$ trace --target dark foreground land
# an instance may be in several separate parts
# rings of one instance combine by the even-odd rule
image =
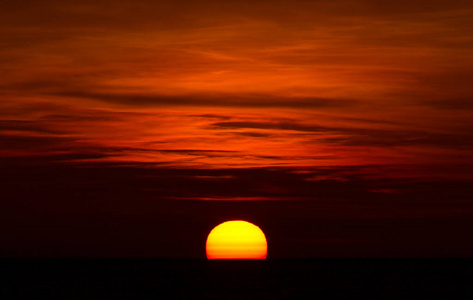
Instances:
[[[255,261],[247,260],[209,261],[205,260],[165,259],[6,259],[0,261],[0,271],[2,275],[0,299],[186,299],[377,299],[473,299],[473,259],[303,259]]]

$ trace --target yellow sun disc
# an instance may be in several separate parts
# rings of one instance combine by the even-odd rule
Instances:
[[[265,259],[267,255],[267,243],[266,238],[262,230],[257,226],[248,222],[240,220],[231,221],[225,222],[217,226],[209,233],[206,244],[206,253],[208,259]]]

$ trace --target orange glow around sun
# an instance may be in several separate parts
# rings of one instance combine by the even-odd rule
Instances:
[[[249,222],[238,220],[225,222],[217,226],[209,233],[206,244],[206,253],[208,259],[265,259],[267,255],[267,243],[266,238],[262,230],[257,226]]]

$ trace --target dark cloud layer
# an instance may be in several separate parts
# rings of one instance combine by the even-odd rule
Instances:
[[[242,218],[258,223],[265,231],[272,248],[272,257],[339,256],[376,256],[380,253],[387,256],[464,255],[470,251],[468,239],[472,210],[471,203],[464,197],[473,193],[468,182],[455,181],[418,181],[414,178],[392,179],[370,179],[364,176],[371,166],[340,168],[313,168],[300,173],[298,169],[275,168],[201,170],[195,169],[157,168],[153,166],[131,166],[116,164],[50,164],[59,157],[0,160],[1,172],[0,191],[3,200],[1,213],[3,224],[2,235],[5,241],[0,248],[1,256],[132,256],[203,257],[203,244],[207,233],[214,225],[227,219]],[[455,247],[431,247],[439,241],[446,242]],[[393,193],[372,192],[372,189],[397,191]],[[335,179],[312,179],[318,177],[331,176]],[[26,162],[29,168],[19,167]],[[240,201],[247,198],[253,201]]]
[[[356,100],[303,97],[280,97],[264,95],[243,95],[241,94],[227,95],[177,96],[147,95],[133,94],[134,95],[118,94],[97,94],[82,92],[60,92],[55,95],[72,98],[84,98],[94,100],[103,101],[115,104],[119,104],[139,107],[144,106],[155,106],[159,107],[166,106],[191,106],[231,107],[268,108],[274,107],[291,108],[310,108],[341,107],[356,105]]]
[[[329,143],[350,146],[370,146],[374,147],[395,146],[426,145],[459,149],[460,148],[470,149],[473,145],[472,141],[473,137],[469,132],[462,132],[446,134],[429,132],[416,130],[394,129],[390,130],[384,129],[372,129],[362,128],[318,126],[301,124],[296,122],[289,122],[285,121],[277,122],[232,122],[217,122],[212,124],[213,127],[221,129],[251,129],[274,130],[292,131],[307,132],[322,135],[321,139]],[[324,137],[325,134],[333,134],[344,135],[340,137]]]

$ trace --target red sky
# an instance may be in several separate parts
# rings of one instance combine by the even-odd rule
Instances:
[[[68,255],[73,247],[76,255],[169,255],[173,250],[143,250],[144,246],[119,254],[67,237],[63,250],[54,250],[50,240],[59,240],[58,227],[76,228],[93,216],[103,215],[113,218],[127,210],[138,219],[144,214],[166,224],[178,216],[195,219],[201,236],[217,219],[232,216],[260,220],[284,244],[275,220],[279,219],[305,234],[292,243],[308,246],[305,253],[293,254],[287,246],[278,252],[280,256],[319,255],[313,243],[303,241],[318,239],[320,221],[363,222],[374,219],[387,223],[413,219],[426,240],[419,255],[429,255],[429,247],[443,243],[430,236],[432,223],[439,219],[451,225],[440,226],[458,232],[452,220],[468,220],[472,218],[473,141],[473,31],[473,4],[469,1],[223,1],[6,1],[0,13],[0,94],[0,154],[4,213],[10,218],[4,236],[12,242],[1,251],[10,255],[36,255],[24,249],[35,243],[28,228],[39,227],[46,241],[38,255]],[[327,235],[326,249],[338,249],[331,241],[346,241],[348,247],[337,255],[368,255],[391,254],[377,237],[360,228],[355,238],[336,237],[347,234],[339,224],[340,230]],[[451,249],[441,249],[433,253],[456,255],[473,252],[460,236]],[[121,233],[104,248],[133,235],[125,229],[138,225],[117,222]],[[207,205],[187,201],[224,200],[228,208],[202,208]],[[404,250],[393,251],[393,255],[411,254],[415,247],[400,238]],[[353,246],[352,240],[379,243],[376,254],[366,246]],[[172,233],[163,243],[185,243],[186,238]],[[241,204],[242,199],[265,207],[260,214],[252,213],[252,203]],[[80,220],[64,222],[58,215],[81,215]],[[391,234],[407,231],[396,225],[387,225]],[[113,222],[105,218],[97,227],[105,228]],[[44,223],[42,212],[54,223]],[[187,208],[197,204],[195,213]],[[197,256],[198,251],[184,256]]]

